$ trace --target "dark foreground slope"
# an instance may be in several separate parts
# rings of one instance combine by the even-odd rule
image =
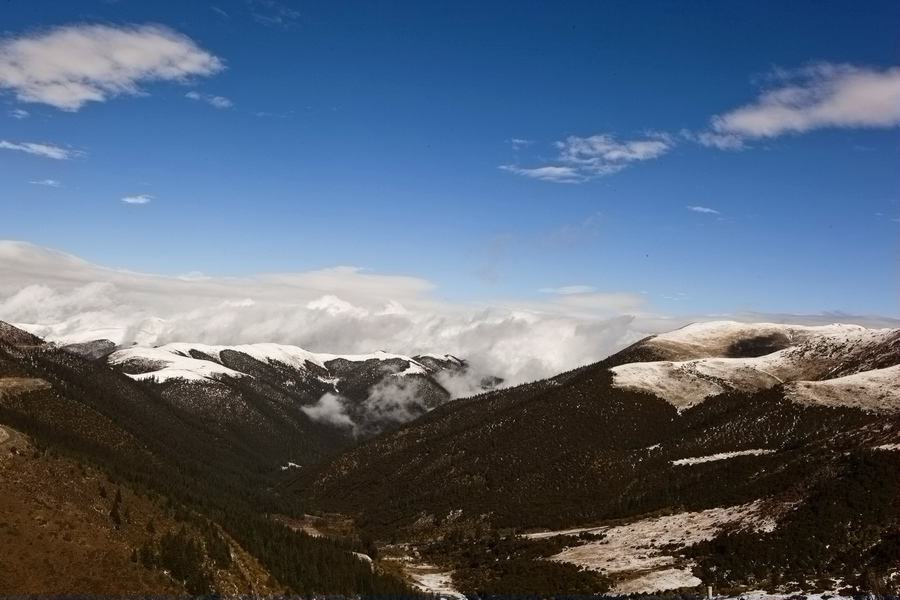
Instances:
[[[366,442],[322,467],[301,472],[293,486],[299,497],[316,508],[352,514],[361,526],[380,538],[423,544],[447,556],[445,567],[457,569],[456,582],[468,594],[541,593],[545,590],[502,584],[511,578],[523,583],[521,573],[505,573],[490,562],[504,557],[490,552],[499,536],[547,529],[590,528],[613,535],[612,525],[663,515],[706,515],[721,509],[744,515],[730,526],[712,524],[706,543],[646,540],[640,554],[660,557],[659,563],[682,573],[685,584],[641,588],[636,582],[652,573],[651,566],[621,570],[612,580],[614,590],[649,591],[711,584],[737,591],[754,587],[784,592],[817,588],[874,591],[900,586],[897,574],[900,480],[898,403],[884,402],[885,393],[897,398],[897,386],[878,369],[897,368],[897,332],[850,331],[855,342],[842,347],[844,332],[761,332],[736,330],[714,344],[646,340],[602,362],[553,379],[452,402],[395,431]],[[648,389],[669,390],[668,382],[649,378],[683,376],[677,365],[649,361],[716,359],[716,353],[732,362],[692,364],[691,376],[701,380],[712,366],[726,374],[695,385],[717,385],[724,392],[689,403],[616,384],[612,369],[644,360],[648,370],[630,369],[631,379]],[[746,373],[775,364],[783,377],[749,389],[755,380]],[[788,366],[801,377],[812,377],[823,363],[835,379],[808,382],[787,380]],[[602,562],[604,542],[594,542],[597,556],[570,560],[585,567]],[[830,394],[796,396],[802,384],[817,393],[825,385]],[[860,389],[843,387],[849,373]],[[853,396],[834,399],[832,391]]]
[[[105,363],[67,352],[0,322],[0,423],[4,501],[0,503],[0,520],[6,528],[2,544],[18,562],[4,562],[1,595],[98,594],[234,594],[284,593],[350,595],[408,595],[414,592],[402,582],[354,554],[367,548],[359,539],[321,540],[285,527],[271,514],[299,515],[297,504],[275,491],[283,473],[277,462],[301,453],[315,442],[315,424],[295,431],[286,448],[256,443],[243,433],[221,428]],[[87,575],[79,565],[90,565]]]

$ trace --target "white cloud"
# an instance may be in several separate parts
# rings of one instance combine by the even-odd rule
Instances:
[[[341,397],[330,393],[326,393],[314,405],[306,407],[300,409],[312,419],[318,421],[342,427],[346,427],[355,429],[355,424],[347,412],[345,400]]]
[[[219,109],[229,108],[233,106],[233,102],[228,98],[221,96],[203,95],[195,91],[190,91],[185,96],[190,99],[200,101],[204,101]]]
[[[568,137],[565,141],[557,142],[556,146],[560,149],[560,159],[567,163],[584,166],[602,173],[605,169],[612,169],[616,171],[631,162],[648,160],[659,157],[671,148],[672,142],[670,137],[664,134],[655,134],[647,139],[618,142],[611,135],[601,134],[585,138],[574,136]]]
[[[30,113],[24,110],[19,108],[15,108],[9,112],[9,115],[17,119],[23,119],[29,117]]]
[[[21,242],[0,242],[0,320],[31,325],[31,331],[55,340],[79,341],[104,336],[126,346],[135,341],[158,344],[176,341],[229,344],[264,342],[295,344],[315,352],[364,353],[380,350],[409,355],[427,352],[448,353],[470,360],[473,378],[497,374],[511,384],[548,376],[601,359],[609,353],[660,329],[647,329],[630,315],[646,315],[641,295],[594,292],[550,297],[540,301],[498,300],[490,303],[453,303],[437,299],[432,282],[417,277],[378,274],[346,268],[241,277],[207,277],[200,279],[150,275],[103,268],[64,254]]]
[[[57,187],[61,186],[61,182],[57,180],[49,179],[37,181],[30,181],[29,183],[36,185],[41,185],[46,186]]]
[[[539,289],[539,292],[544,293],[556,294],[560,295],[581,294],[595,292],[596,288],[592,286],[582,285],[573,285],[569,286],[565,286],[556,288],[543,288]]]
[[[700,143],[726,149],[741,148],[745,140],[776,137],[788,133],[800,133],[822,128],[890,128],[900,126],[900,67],[892,67],[882,70],[839,64],[822,63],[794,71],[778,70],[769,77],[780,85],[762,93],[755,102],[712,118],[710,131],[699,134],[697,138]]]
[[[532,168],[527,168],[511,165],[500,166],[501,169],[523,176],[549,181],[569,183],[583,181],[616,173],[633,163],[654,159],[668,152],[674,144],[673,138],[666,133],[650,133],[645,138],[619,142],[610,134],[599,134],[587,137],[571,136],[554,144],[558,151],[555,165],[548,165]]]
[[[513,149],[520,149],[532,145],[535,141],[526,139],[516,138],[512,138],[505,141],[510,144]]]
[[[81,154],[81,153],[47,143],[27,142],[16,143],[4,140],[0,140],[0,149],[4,149],[20,151],[38,156],[60,160],[67,160],[72,158]]]
[[[147,194],[139,194],[137,195],[129,195],[122,198],[121,201],[124,203],[135,205],[141,205],[149,203],[155,197]]]
[[[139,83],[153,81],[182,81],[192,76],[208,76],[225,68],[220,59],[201,48],[187,36],[161,25],[145,25],[123,26],[78,24],[58,27],[43,32],[10,38],[0,42],[0,87],[13,91],[19,101],[42,103],[67,111],[76,111],[89,101],[103,101],[122,94],[134,95],[140,93]]]
[[[512,165],[500,165],[500,169],[520,175],[541,180],[559,182],[577,182],[585,179],[575,168],[563,166],[548,166],[533,168],[523,168]]]
[[[227,98],[220,96],[214,96],[209,99],[209,103],[213,106],[220,109],[224,108],[228,108],[233,106],[233,102]]]
[[[274,0],[248,0],[253,17],[258,23],[269,26],[281,26],[286,27],[291,25],[300,16],[299,12]]]
[[[569,247],[574,246],[586,240],[594,237],[598,234],[601,215],[597,213],[590,215],[579,224],[572,224],[563,226],[548,233],[540,236],[536,240],[536,246],[542,249],[552,249],[562,247]]]
[[[721,213],[714,209],[708,207],[697,205],[688,205],[686,208],[689,210],[700,213],[709,214],[715,214],[717,215]]]

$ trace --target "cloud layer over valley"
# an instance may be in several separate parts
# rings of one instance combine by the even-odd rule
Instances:
[[[437,299],[433,284],[426,280],[410,276],[374,274],[348,266],[300,273],[265,274],[251,277],[213,278],[194,273],[178,277],[144,274],[104,268],[69,255],[22,242],[0,241],[0,320],[27,325],[29,330],[50,340],[76,342],[105,338],[121,345],[155,345],[179,341],[218,344],[271,342],[297,345],[314,352],[365,353],[380,350],[401,354],[448,353],[470,361],[473,377],[496,375],[511,384],[546,377],[598,360],[647,335],[672,329],[704,317],[674,317],[649,313],[642,306],[640,294],[577,289],[539,301],[491,301],[491,305],[451,303]],[[854,320],[830,315],[812,321]],[[860,324],[897,326],[885,320]],[[472,391],[460,388],[457,395]]]

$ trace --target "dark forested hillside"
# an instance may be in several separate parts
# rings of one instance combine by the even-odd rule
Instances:
[[[544,529],[601,528],[660,515],[697,515],[720,506],[756,515],[716,535],[682,555],[676,545],[657,548],[692,581],[737,591],[763,585],[772,590],[834,589],[840,582],[858,591],[894,586],[887,557],[896,557],[896,469],[899,427],[896,410],[875,403],[873,409],[851,397],[835,402],[798,401],[787,395],[788,382],[745,392],[733,389],[680,408],[659,396],[616,386],[612,367],[679,356],[710,357],[709,344],[656,344],[647,339],[606,360],[555,378],[448,403],[400,429],[368,441],[324,465],[299,472],[292,488],[310,507],[353,515],[361,527],[376,537],[411,541],[444,555],[461,589],[511,590],[500,573],[477,560],[500,536]],[[839,362],[841,347],[818,342],[793,350],[786,335],[767,334],[732,338],[717,345],[726,358],[742,359],[789,351],[810,362],[810,347],[827,353],[827,360]],[[896,345],[896,335],[879,332],[870,350],[861,344],[832,373],[858,373],[867,368],[897,368],[884,349]],[[521,586],[519,593],[528,592],[526,578],[510,574]],[[639,580],[642,572],[622,572],[618,577]],[[573,572],[569,580],[576,590],[579,576]],[[849,487],[867,492],[845,494]],[[808,546],[804,540],[820,529]],[[775,550],[787,544],[796,550]],[[811,583],[818,573],[822,585]],[[859,387],[861,398],[871,392]]]
[[[4,324],[0,334],[0,424],[23,436],[22,446],[8,450],[16,453],[26,444],[35,445],[37,453],[52,452],[93,466],[124,487],[160,499],[176,524],[150,526],[116,542],[123,549],[122,560],[169,574],[171,585],[161,586],[159,576],[140,577],[115,588],[78,589],[80,593],[93,594],[113,589],[150,594],[179,589],[194,596],[226,592],[213,573],[231,568],[234,553],[245,552],[266,569],[266,589],[283,593],[412,596],[416,592],[401,580],[370,565],[352,552],[363,552],[367,547],[357,538],[323,540],[289,528],[269,516],[273,514],[298,515],[301,509],[294,499],[277,492],[286,460],[317,460],[336,447],[325,444],[326,428],[310,422],[295,407],[296,420],[282,420],[283,429],[267,436],[248,428],[218,427],[220,423],[167,398],[159,386],[139,383],[100,360],[65,351]],[[0,594],[73,592],[74,588],[19,586],[6,582]],[[110,495],[109,518],[114,531],[126,525],[125,507]],[[247,583],[228,592],[255,593],[263,591]],[[27,566],[17,576],[40,585],[41,579],[30,578]],[[20,471],[10,471],[14,481],[23,480]],[[22,518],[1,512],[4,521]],[[252,398],[255,390],[248,386],[244,396]],[[268,411],[271,404],[260,399],[259,405]],[[104,563],[103,569],[117,568],[114,563]],[[23,538],[23,545],[37,542]]]

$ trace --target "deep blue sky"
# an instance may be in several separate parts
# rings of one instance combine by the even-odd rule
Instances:
[[[28,241],[111,267],[170,275],[196,271],[216,276],[305,271],[344,265],[433,281],[436,296],[453,300],[540,299],[559,292],[644,294],[646,310],[664,314],[758,312],[816,313],[825,311],[898,316],[898,233],[900,226],[900,141],[896,100],[870,97],[876,88],[899,95],[900,2],[746,1],[700,2],[353,2],[97,0],[14,1],[3,4],[0,49],[0,238]],[[60,41],[48,52],[32,50],[67,33],[97,41],[94,52],[120,57],[121,48],[98,33],[147,34],[149,24],[218,65],[150,81],[155,39],[149,35],[133,76],[85,67]],[[101,101],[80,101],[71,86],[51,97],[47,80],[37,81],[30,97],[21,77],[57,59],[71,81],[102,77],[132,87],[101,90]],[[726,117],[749,107],[758,120],[740,126]],[[593,138],[593,151],[573,151]]]

